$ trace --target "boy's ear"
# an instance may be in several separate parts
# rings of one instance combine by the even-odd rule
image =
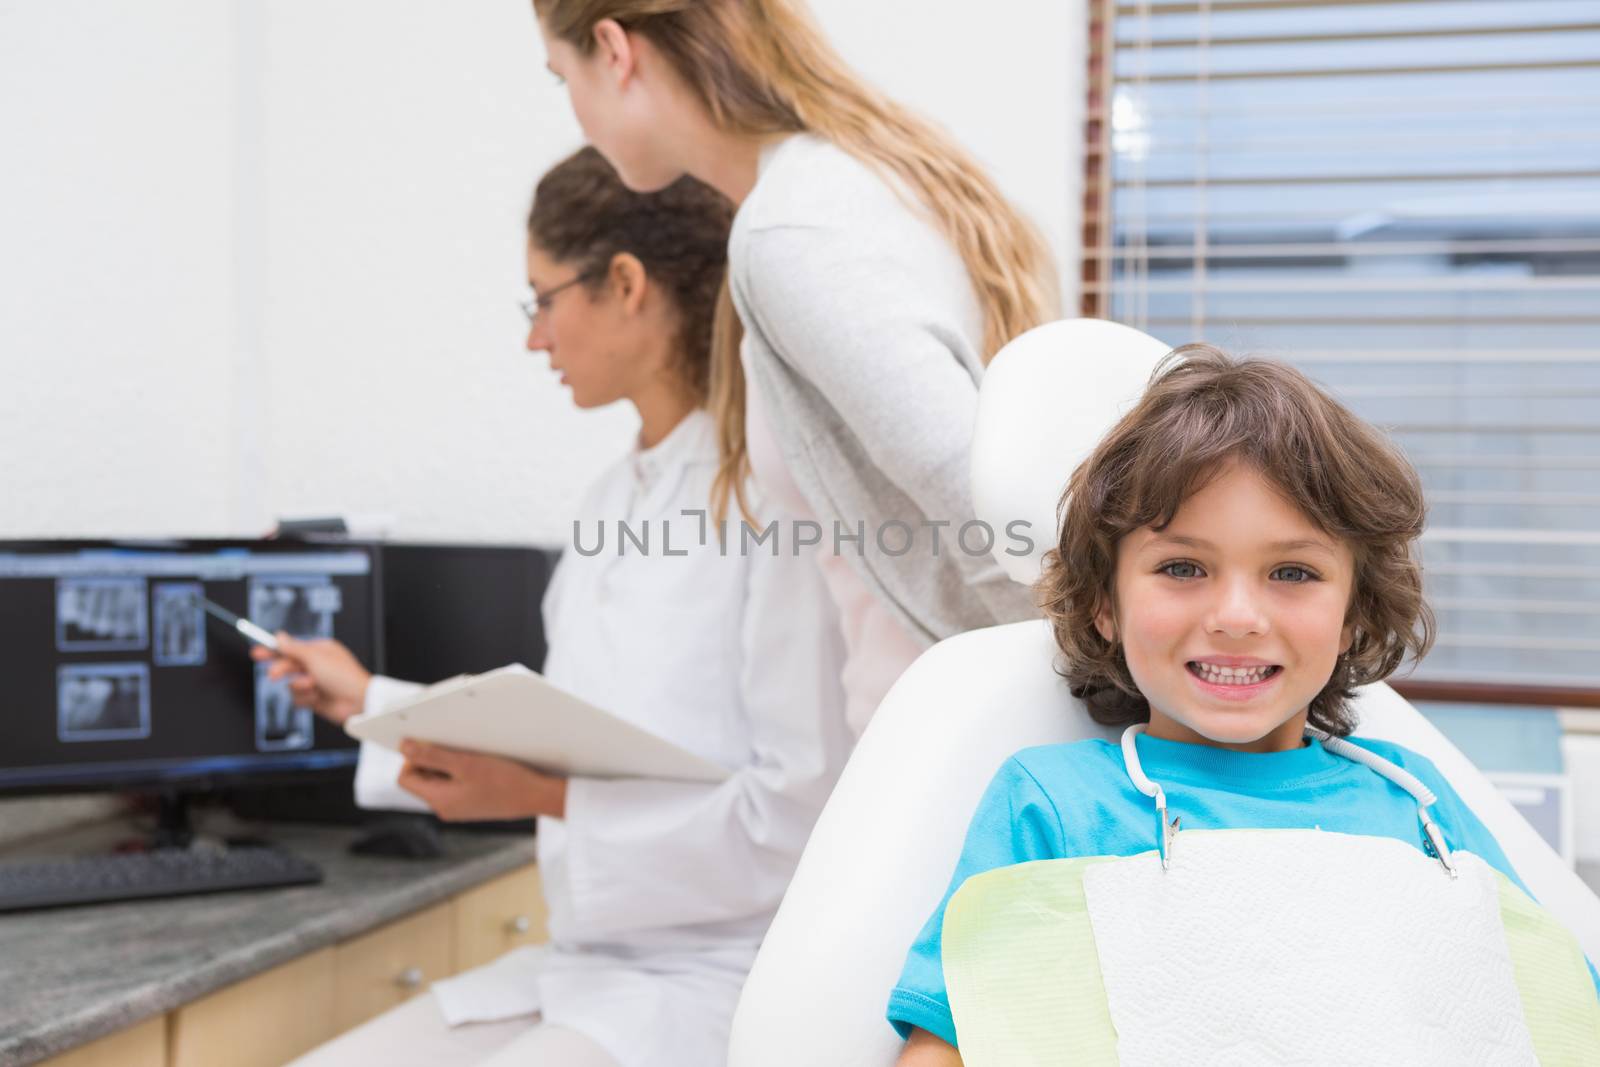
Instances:
[[[1102,598],[1094,617],[1094,626],[1104,641],[1113,646],[1116,642],[1116,626],[1113,608],[1109,598]]]
[[[1341,631],[1339,651],[1340,655],[1347,654],[1353,645],[1354,638],[1356,631],[1356,626],[1353,621],[1345,624]]]

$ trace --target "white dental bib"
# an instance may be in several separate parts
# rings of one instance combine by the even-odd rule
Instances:
[[[1133,743],[1138,726],[1124,736],[1123,752],[1133,784],[1156,802],[1161,848],[1141,855],[1034,861],[969,877],[947,906],[942,937],[946,980],[964,1062],[970,1067],[1095,1063],[1141,1065],[1395,1064],[1422,1065],[1600,1063],[1600,1004],[1576,941],[1511,882],[1476,855],[1448,851],[1428,811],[1435,798],[1413,776],[1366,750],[1314,731],[1329,751],[1364,763],[1415,796],[1432,857],[1399,840],[1310,830],[1177,831],[1164,790],[1143,775]]]

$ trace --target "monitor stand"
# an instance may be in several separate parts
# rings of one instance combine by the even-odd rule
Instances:
[[[196,794],[170,789],[158,795],[157,826],[146,840],[148,849],[187,848],[192,842],[195,835],[190,816],[190,802]]]
[[[213,795],[207,792],[177,789],[165,789],[158,793],[136,793],[129,797],[130,808],[142,822],[154,814],[155,826],[148,833],[139,833],[119,841],[112,850],[118,852],[189,848],[197,835],[191,817],[192,807]]]

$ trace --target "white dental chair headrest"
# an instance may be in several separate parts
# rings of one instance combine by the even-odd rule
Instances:
[[[986,371],[980,394],[971,455],[972,485],[975,514],[995,531],[995,558],[1014,580],[1029,586],[1037,579],[1043,554],[1057,544],[1059,531],[1057,508],[1068,476],[1141,396],[1157,363],[1169,352],[1169,346],[1133,328],[1105,320],[1069,319],[1042,325],[1014,339],[997,354]],[[1004,552],[1019,545],[1007,533],[1008,523],[1024,520],[1035,550],[1023,557]]]

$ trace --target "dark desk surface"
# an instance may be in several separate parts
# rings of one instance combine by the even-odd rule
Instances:
[[[297,957],[350,938],[534,861],[534,838],[527,834],[445,832],[446,856],[428,861],[349,855],[345,847],[361,832],[354,828],[278,824],[266,829],[247,827],[323,867],[327,880],[318,885],[18,913],[0,916],[0,1067],[28,1065],[166,1012]],[[84,851],[129,834],[128,823],[89,827],[50,843],[52,852]],[[38,846],[7,851],[8,855],[39,853]]]

